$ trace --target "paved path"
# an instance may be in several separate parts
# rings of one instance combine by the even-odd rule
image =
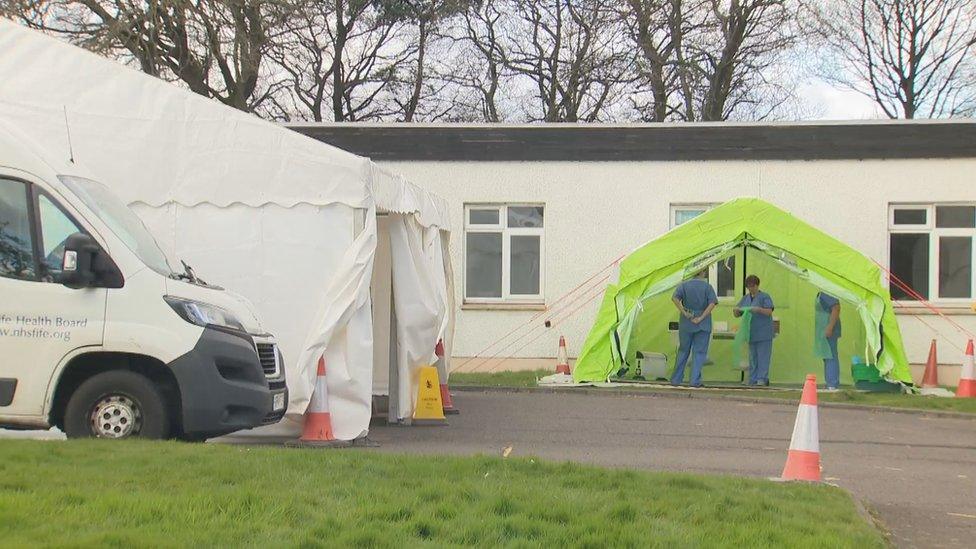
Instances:
[[[505,446],[514,446],[513,454],[624,467],[774,477],[782,471],[797,408],[792,404],[759,404],[707,399],[551,394],[479,393],[457,392],[454,401],[463,414],[450,417],[450,427],[372,427],[370,437],[381,444],[380,451],[461,454],[500,454]],[[894,543],[901,547],[971,547],[976,537],[976,419],[937,418],[920,415],[823,408],[820,412],[821,450],[826,478],[848,489],[874,509],[891,532]]]

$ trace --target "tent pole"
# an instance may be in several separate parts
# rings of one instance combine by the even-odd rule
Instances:
[[[744,296],[747,291],[745,281],[748,276],[748,243],[744,243],[743,249],[742,276],[742,295]],[[745,382],[745,370],[740,370],[740,384]]]
[[[742,285],[742,294],[740,295],[745,295],[746,291],[746,285],[745,281],[748,276],[748,244],[746,243],[743,247],[743,258]]]

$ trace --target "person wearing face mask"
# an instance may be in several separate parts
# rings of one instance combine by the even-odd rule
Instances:
[[[774,332],[772,316],[774,309],[774,304],[770,295],[760,290],[760,279],[755,275],[748,275],[745,280],[747,291],[733,311],[734,317],[741,317],[746,310],[750,311],[751,317],[749,340],[750,385],[769,385],[769,372]]]

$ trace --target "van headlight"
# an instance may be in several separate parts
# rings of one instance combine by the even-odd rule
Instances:
[[[179,316],[188,322],[203,327],[211,325],[242,331],[246,331],[233,314],[219,307],[207,303],[170,296],[164,296],[164,300],[168,303]]]

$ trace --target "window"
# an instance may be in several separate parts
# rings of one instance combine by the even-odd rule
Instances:
[[[544,206],[513,204],[509,205],[467,205],[465,211],[465,302],[485,303],[500,302],[518,302],[537,303],[543,301],[543,272]]]
[[[90,209],[94,212],[131,251],[148,267],[158,273],[167,276],[174,272],[172,265],[163,251],[138,216],[106,187],[101,183],[83,178],[71,176],[59,176],[60,180]]]
[[[709,281],[716,290],[718,297],[735,297],[735,256],[731,256],[709,266]],[[691,220],[715,206],[707,203],[707,205],[689,205],[671,206],[671,228]]]
[[[42,260],[46,271],[49,276],[59,275],[63,268],[64,243],[69,236],[82,231],[46,194],[40,194],[38,198],[38,208],[41,225],[41,241]]]
[[[889,268],[893,276],[927,300],[937,299],[944,301],[963,300],[967,302],[974,296],[974,248],[973,241],[976,236],[976,204],[935,204],[931,205],[894,205],[889,208]],[[897,300],[913,301],[917,298],[894,281],[890,286],[891,296]]]
[[[14,278],[35,280],[36,276],[36,269],[31,231],[31,223],[28,205],[27,185],[23,182],[5,179],[0,179],[0,276]]]

